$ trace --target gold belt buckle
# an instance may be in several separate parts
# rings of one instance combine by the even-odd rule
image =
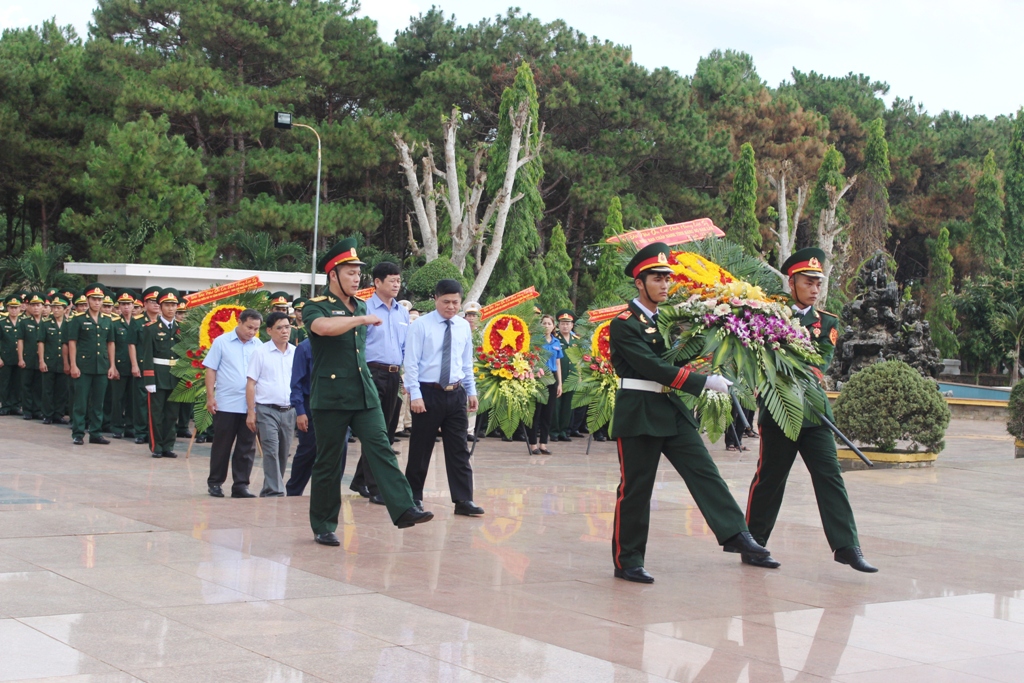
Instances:
[[[666,394],[672,393],[673,391],[672,387],[666,385],[662,385],[661,388],[661,393]]]

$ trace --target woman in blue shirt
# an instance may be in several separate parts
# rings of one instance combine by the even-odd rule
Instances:
[[[548,386],[548,400],[546,404],[537,404],[532,426],[528,433],[529,442],[532,454],[551,454],[547,448],[553,413],[557,397],[562,395],[562,382],[561,369],[559,361],[563,355],[561,344],[553,333],[556,326],[553,316],[545,314],[540,320],[545,333],[544,343],[540,347],[549,353],[546,363],[546,371],[555,375],[556,382]]]

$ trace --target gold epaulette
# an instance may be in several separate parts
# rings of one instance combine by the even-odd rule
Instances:
[[[820,310],[819,313],[825,315],[838,319],[837,315],[828,311],[822,310]]]
[[[314,297],[308,300],[311,302],[321,302],[327,300],[327,296],[323,295],[321,296]]]
[[[143,314],[139,314],[134,316],[133,315],[133,320],[137,320],[142,319],[145,317]]]

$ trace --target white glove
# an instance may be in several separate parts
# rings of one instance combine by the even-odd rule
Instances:
[[[156,385],[145,385],[145,388],[148,393],[155,393],[156,389]]]
[[[730,387],[733,383],[722,376],[715,374],[708,377],[704,386],[705,389],[724,393],[728,393]]]

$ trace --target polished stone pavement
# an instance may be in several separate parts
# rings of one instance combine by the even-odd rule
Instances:
[[[953,421],[947,447],[934,469],[854,472],[846,475],[866,556],[882,570],[867,576],[831,561],[805,468],[795,466],[771,549],[783,568],[773,571],[750,568],[719,549],[678,475],[663,463],[655,493],[647,567],[658,581],[648,587],[612,579],[609,541],[618,471],[613,444],[557,444],[551,457],[529,457],[522,443],[481,442],[475,454],[476,501],[488,511],[484,518],[453,517],[442,468],[432,467],[425,502],[437,517],[427,525],[399,532],[382,509],[352,495],[344,498],[342,549],[316,546],[307,523],[307,498],[218,500],[205,495],[209,447],[196,445],[190,460],[151,460],[144,447],[122,442],[72,447],[68,430],[0,417],[0,679],[106,683],[129,681],[362,681],[414,683],[478,681],[630,682],[635,681],[968,682],[1024,680],[1024,460],[1014,461],[1012,442],[999,422]],[[756,464],[756,440],[751,452],[739,454],[711,447],[736,499],[743,501]]]

